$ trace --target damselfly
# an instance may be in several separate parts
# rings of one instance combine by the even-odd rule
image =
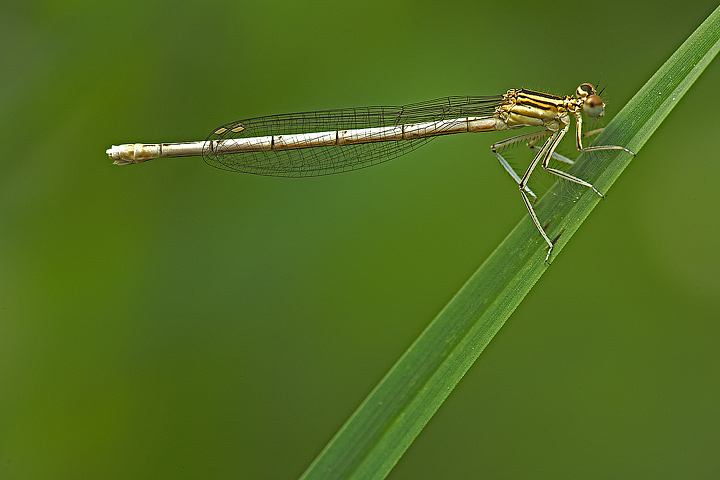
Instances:
[[[571,117],[575,117],[577,149],[581,152],[605,150],[621,150],[634,155],[630,150],[621,146],[609,145],[582,147],[582,112],[592,118],[603,117],[605,104],[592,84],[584,83],[578,87],[574,96],[561,97],[525,89],[512,89],[499,96],[448,97],[402,106],[380,106],[330,110],[260,117],[228,123],[214,130],[205,141],[155,144],[124,144],[107,149],[107,154],[119,165],[139,163],[156,158],[202,155],[208,164],[226,170],[263,175],[295,177],[326,175],[353,170],[380,163],[404,154],[441,135],[514,129],[525,127],[541,127],[542,130],[521,135],[493,144],[491,149],[503,167],[517,183],[532,220],[548,246],[546,262],[550,257],[554,244],[541,225],[530,201],[538,198],[527,185],[538,163],[545,170],[559,177],[584,186],[603,196],[591,183],[548,165],[551,158],[572,164],[571,160],[554,152],[569,128]],[[523,141],[538,152],[521,178],[500,153],[500,148]],[[545,142],[539,147],[534,144],[547,135]]]

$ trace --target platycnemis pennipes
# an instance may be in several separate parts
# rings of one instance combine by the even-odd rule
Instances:
[[[537,197],[527,185],[537,165],[560,178],[585,186],[604,197],[592,184],[549,165],[551,157],[570,164],[574,162],[554,152],[570,126],[570,121],[574,116],[576,127],[576,144],[578,151],[621,150],[634,155],[628,148],[614,145],[582,147],[582,112],[594,119],[604,116],[604,103],[593,84],[583,83],[577,89],[574,96],[561,97],[525,89],[512,89],[500,96],[448,97],[402,106],[380,106],[329,110],[259,117],[228,123],[214,130],[205,141],[155,144],[124,144],[107,149],[107,154],[119,165],[139,163],[156,158],[194,156],[203,156],[207,164],[226,170],[263,175],[295,177],[314,176],[344,172],[380,163],[404,154],[421,146],[440,135],[536,127],[542,130],[516,136],[492,145],[491,149],[501,164],[517,183],[532,220],[548,246],[545,262],[550,257],[554,244],[540,224],[531,202]],[[519,142],[527,142],[537,153],[523,176],[519,176],[499,152],[501,148]],[[548,136],[541,148],[535,145],[538,139]]]

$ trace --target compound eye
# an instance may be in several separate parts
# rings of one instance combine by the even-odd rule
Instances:
[[[596,94],[594,86],[588,83],[583,83],[578,87],[577,92],[578,97],[583,98],[589,95],[591,95]]]
[[[593,93],[587,96],[584,101],[583,109],[586,114],[590,117],[596,118],[604,116],[604,104],[601,98],[597,95]]]

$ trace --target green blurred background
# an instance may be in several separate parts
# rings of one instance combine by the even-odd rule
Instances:
[[[518,86],[569,95],[580,82],[603,80],[609,118],[615,114],[716,6],[713,2],[604,2],[595,9],[589,2],[230,2],[145,2],[4,2],[1,21],[0,126],[3,152],[0,185],[0,478],[296,478],[436,313],[526,213],[516,187],[491,154],[488,146],[508,135],[487,134],[438,139],[422,149],[387,164],[347,174],[300,180],[234,174],[207,167],[200,158],[158,160],[130,167],[111,167],[104,149],[118,143],[202,140],[218,124],[253,116],[341,107],[408,103],[452,94],[496,94]],[[719,165],[717,149],[720,67],[716,59],[650,140],[395,468],[389,478],[707,478],[720,473],[720,290]],[[528,165],[530,153],[518,148],[508,153],[519,169]]]

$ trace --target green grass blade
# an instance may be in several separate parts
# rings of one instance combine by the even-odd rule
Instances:
[[[377,386],[305,472],[302,479],[384,478],[392,468],[548,266],[544,262],[546,246],[527,215],[452,299]],[[594,143],[598,145],[622,145],[638,153],[651,135],[717,53],[720,46],[720,6],[706,20],[639,91],[598,137]],[[550,238],[560,236],[552,256],[557,255],[600,199],[585,187],[566,182],[557,182],[537,204],[536,209],[540,219],[547,222]],[[593,183],[601,191],[605,193],[632,159],[626,152],[604,151],[582,155],[570,172]]]

